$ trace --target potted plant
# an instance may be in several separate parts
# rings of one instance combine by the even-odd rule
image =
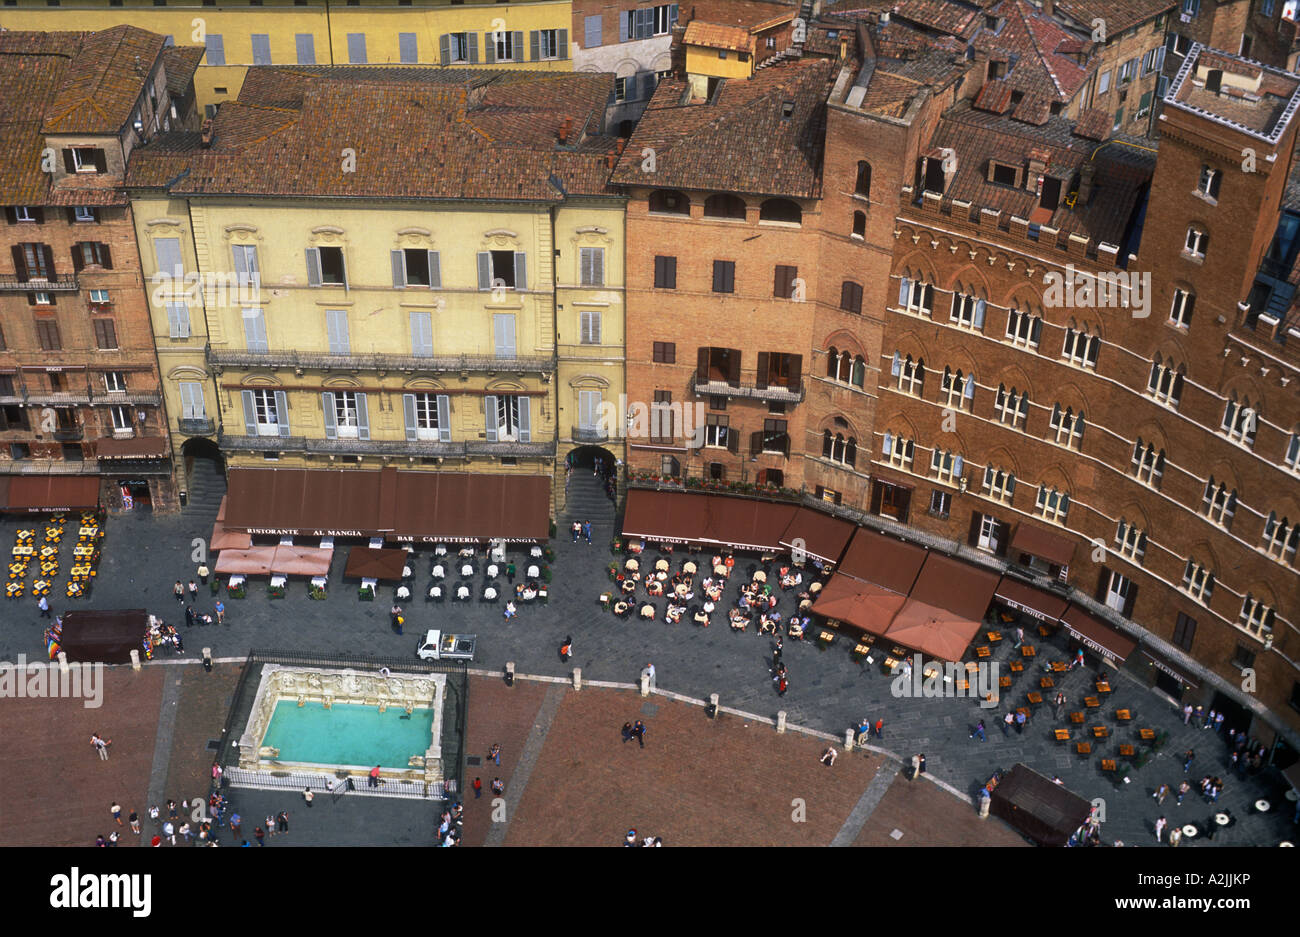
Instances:
[[[210,590],[212,595],[217,595],[220,587],[220,583],[217,577],[213,577],[210,583]]]
[[[229,597],[233,599],[242,599],[246,597],[246,583],[240,583],[239,585],[235,586],[228,585],[227,589]]]
[[[285,587],[281,585],[268,584],[268,595],[270,599],[283,599],[285,596]]]
[[[611,540],[611,551],[614,555],[623,551],[623,542],[621,538],[616,537]]]
[[[618,575],[618,566],[614,563],[610,563],[607,568],[607,572],[610,580],[614,581]]]
[[[310,599],[317,600],[324,600],[326,597],[326,592],[325,588],[314,584],[309,584],[308,595]]]
[[[543,548],[543,555],[547,562],[553,562],[555,557],[555,551],[549,545]]]
[[[360,585],[358,592],[358,596],[361,601],[373,601],[375,597],[375,593],[373,587],[366,585]]]
[[[817,636],[817,645],[820,650],[825,651],[833,643],[834,637],[830,632],[820,631]]]
[[[550,565],[543,565],[541,569],[542,580],[547,583],[551,583],[553,574]]]

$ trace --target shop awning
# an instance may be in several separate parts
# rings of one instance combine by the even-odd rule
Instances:
[[[100,479],[96,476],[42,475],[3,476],[9,481],[7,495],[0,510],[15,513],[58,513],[96,508],[99,503]]]
[[[235,574],[259,576],[270,574],[276,548],[268,546],[245,549],[226,549],[220,551],[214,571],[219,575]]]
[[[642,489],[632,489],[628,494],[624,518],[624,536],[671,543],[698,543],[749,551],[783,553],[782,538],[798,509],[794,504],[737,497]]]
[[[1004,605],[1021,611],[1033,617],[1046,622],[1055,623],[1065,611],[1069,603],[1065,599],[1003,575],[995,591],[995,598]]]
[[[149,615],[144,609],[114,611],[95,611],[73,610],[64,614],[60,644],[69,661],[78,662],[129,663],[131,650],[140,650],[143,657],[143,641],[149,630]]]
[[[486,474],[398,472],[393,501],[395,514],[390,539],[405,542],[473,542],[500,539],[529,542],[545,540],[549,538],[551,477],[540,475],[502,475]]]
[[[380,516],[381,479],[395,484],[396,469],[379,471],[231,468],[228,473],[228,497],[225,526],[252,534],[367,537],[385,534],[392,524]]]
[[[906,602],[906,596],[891,591],[881,586],[856,579],[841,572],[836,572],[820,592],[811,610],[816,614],[835,619],[868,634],[883,635],[897,613]]]
[[[926,560],[927,550],[923,547],[862,528],[858,528],[838,568],[839,573],[881,586],[894,593],[906,596],[910,593]]]
[[[285,575],[328,576],[334,551],[330,549],[325,549],[302,546],[280,545],[274,548],[274,553],[271,563],[271,572]]]
[[[827,563],[837,563],[854,533],[855,525],[847,521],[807,507],[799,507],[779,540],[781,545],[793,551],[797,540],[806,554]]]
[[[154,459],[167,457],[167,441],[164,437],[146,436],[136,436],[128,438],[105,437],[97,439],[94,444],[96,458],[103,460]]]
[[[909,595],[911,599],[953,612],[959,617],[973,621],[978,625],[982,621],[994,594],[999,578],[998,574],[969,565],[951,557],[930,553]]]
[[[383,581],[400,581],[410,553],[403,549],[357,547],[350,550],[344,574],[345,578],[371,578]]]
[[[883,635],[886,639],[920,652],[924,655],[947,661],[958,662],[981,627],[981,620],[967,618],[943,608],[909,598],[895,616]]]
[[[1027,553],[1046,560],[1054,565],[1069,566],[1075,550],[1075,541],[1069,538],[1040,527],[1021,522],[1011,540],[1011,550],[1015,553]]]
[[[1124,662],[1137,643],[1072,603],[1061,617],[1062,622],[1074,637],[1086,646],[1116,664]]]
[[[238,549],[245,550],[252,547],[252,536],[246,532],[228,530],[221,520],[216,520],[209,541],[209,549],[213,551],[220,551],[230,549]]]
[[[1169,659],[1145,647],[1141,651],[1157,669],[1173,677],[1190,688],[1199,688],[1199,681],[1187,675],[1185,668],[1174,663]]]

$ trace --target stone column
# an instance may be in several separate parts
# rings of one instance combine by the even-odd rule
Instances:
[[[69,669],[67,659],[67,655],[65,651],[60,651],[57,656],[59,664],[60,673],[68,673]]]
[[[138,649],[131,649],[130,654],[131,666],[133,671],[140,671],[141,667],[139,651]]]
[[[782,710],[777,713],[776,731],[783,734],[786,730],[786,721],[787,715],[786,711]]]
[[[581,668],[574,667],[572,674],[573,687],[575,691],[580,690],[582,683]]]

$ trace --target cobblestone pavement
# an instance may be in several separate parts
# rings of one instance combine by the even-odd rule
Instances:
[[[790,692],[779,700],[770,678],[768,640],[728,629],[721,611],[732,604],[740,581],[748,579],[750,561],[742,557],[711,628],[665,624],[661,613],[657,622],[621,621],[600,609],[597,596],[611,587],[605,568],[613,559],[606,544],[573,543],[557,538],[549,605],[523,605],[515,619],[504,621],[500,606],[480,602],[435,604],[422,600],[430,584],[431,551],[422,549],[415,555],[414,601],[407,603],[407,633],[397,637],[388,626],[392,591],[383,587],[373,604],[358,601],[354,584],[341,580],[348,547],[337,550],[327,601],[309,601],[303,582],[291,582],[287,599],[271,601],[255,579],[246,600],[226,599],[227,625],[192,629],[184,635],[190,657],[207,644],[217,657],[242,657],[252,647],[358,652],[399,657],[412,656],[419,632],[429,627],[479,634],[477,666],[495,670],[514,660],[519,672],[566,677],[576,665],[587,679],[633,683],[647,660],[656,663],[659,685],[698,699],[719,692],[722,704],[769,717],[784,708],[791,722],[838,734],[866,716],[885,719],[884,737],[875,743],[904,759],[924,750],[930,773],[970,796],[997,769],[1024,762],[1088,798],[1106,800],[1106,838],[1154,844],[1150,826],[1159,814],[1203,822],[1213,809],[1196,797],[1158,809],[1150,794],[1161,781],[1175,785],[1182,777],[1180,753],[1191,746],[1198,751],[1190,779],[1212,772],[1228,782],[1216,809],[1228,808],[1241,822],[1214,843],[1273,845],[1296,834],[1285,783],[1274,770],[1242,781],[1228,771],[1225,745],[1214,733],[1184,726],[1171,701],[1151,691],[1135,672],[1110,673],[1115,692],[1091,724],[1108,723],[1114,735],[1083,760],[1054,741],[1051,711],[1040,707],[1024,734],[1004,738],[996,727],[1004,708],[984,710],[974,700],[895,698],[889,676],[853,661],[843,640],[825,651],[811,643],[787,642],[784,657],[790,672]],[[183,620],[170,586],[194,577],[193,540],[210,534],[213,514],[194,511],[177,515],[112,517],[107,523],[104,557],[93,593],[80,607],[144,607],[173,621]],[[1113,712],[1121,706],[1134,710],[1133,724],[1170,732],[1169,744],[1126,785],[1116,785],[1099,770],[1099,758],[1111,756],[1136,730],[1116,725]],[[31,597],[7,603],[0,630],[0,659],[41,655],[41,623]],[[1076,708],[1095,672],[1078,670],[1058,682]],[[1028,671],[1015,681],[1006,699],[1020,705],[1039,675]],[[1060,638],[1039,644],[1039,659],[1065,656]],[[574,659],[562,664],[556,650],[567,634],[574,638]],[[0,545],[12,542],[16,519],[0,520]],[[980,717],[989,727],[987,743],[968,738]],[[1270,814],[1255,815],[1251,805],[1262,796],[1275,806]],[[470,755],[483,746],[471,714]],[[1005,666],[1012,651],[1005,641],[993,660]],[[75,606],[60,597],[52,603],[56,613]],[[779,610],[788,614],[794,602],[785,596]],[[211,608],[211,595],[201,591],[202,608]]]

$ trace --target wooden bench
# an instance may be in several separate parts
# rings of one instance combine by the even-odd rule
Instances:
[[[1042,697],[1040,693],[1036,691],[1032,691],[1026,694],[1027,701],[1031,704],[1036,706],[1042,704]]]
[[[1120,709],[1116,711],[1116,717],[1119,722],[1126,723],[1131,720],[1131,712],[1127,709]]]
[[[1079,755],[1083,756],[1087,756],[1091,754],[1091,743],[1084,741],[1076,743],[1076,750]]]
[[[1085,720],[1085,716],[1083,712],[1079,711],[1070,713],[1070,720],[1072,724],[1081,725]]]
[[[996,631],[990,631],[985,634],[987,639],[990,644],[994,644],[999,642],[1003,639],[1001,633]]]
[[[1129,744],[1123,744],[1119,746],[1119,754],[1123,757],[1133,757],[1135,753],[1135,747]]]
[[[1113,772],[1117,770],[1117,765],[1115,760],[1111,759],[1102,759],[1100,764],[1103,771],[1108,772]]]

